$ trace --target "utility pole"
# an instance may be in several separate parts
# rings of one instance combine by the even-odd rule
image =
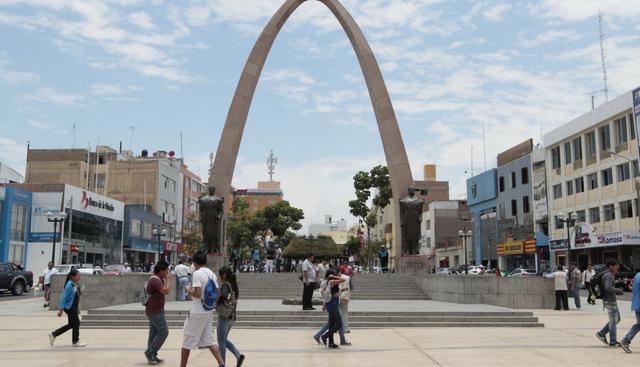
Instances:
[[[608,92],[608,88],[606,64],[606,60],[604,47],[604,43],[605,35],[603,29],[603,25],[604,21],[603,14],[599,7],[598,19],[599,23],[599,32],[600,44],[601,60],[603,76],[604,90],[606,102],[609,100]]]

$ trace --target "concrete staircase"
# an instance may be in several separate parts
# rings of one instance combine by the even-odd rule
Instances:
[[[539,327],[543,326],[531,312],[507,312],[499,311],[495,312],[350,312],[350,327],[355,329],[364,328],[429,327]],[[327,320],[327,314],[320,311],[239,311],[234,328],[320,328]],[[90,310],[82,319],[82,329],[148,329],[148,322],[142,310],[99,310]],[[181,329],[188,311],[167,311],[166,315],[169,328],[174,329]]]
[[[353,300],[424,300],[428,298],[411,276],[399,274],[355,274],[353,281],[353,290],[351,295]],[[249,273],[241,273],[237,278],[240,290],[240,296],[244,299],[289,299],[302,298],[302,283],[296,273],[253,274]]]

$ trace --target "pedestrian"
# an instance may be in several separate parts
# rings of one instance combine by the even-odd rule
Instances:
[[[240,247],[241,246],[237,245],[233,248],[232,254],[233,260],[233,271],[235,272],[239,272],[240,270],[240,266],[241,256]]]
[[[275,266],[276,272],[280,273],[281,271],[282,256],[283,254],[282,249],[277,245],[276,245],[275,264]]]
[[[635,276],[633,283],[632,303],[631,308],[635,313],[636,318],[636,322],[621,342],[621,346],[624,351],[628,353],[632,353],[629,346],[631,342],[640,330],[640,271]]]
[[[260,254],[260,250],[258,246],[257,246],[253,249],[252,253],[252,257],[254,265],[254,272],[257,273],[260,271],[261,258]]]
[[[388,264],[389,254],[385,246],[386,245],[382,245],[380,250],[378,252],[378,257],[380,261],[381,271],[384,273],[388,273]]]
[[[146,290],[148,297],[147,303],[145,306],[145,313],[149,321],[149,333],[147,347],[144,353],[147,360],[148,364],[153,365],[164,362],[158,356],[158,352],[168,337],[169,331],[165,316],[165,296],[171,293],[169,265],[166,261],[160,259],[154,267],[153,274],[146,283]]]
[[[67,324],[49,334],[49,342],[52,347],[56,338],[69,330],[72,330],[72,347],[85,347],[86,345],[79,340],[80,319],[79,318],[79,304],[82,288],[79,284],[80,276],[79,270],[72,268],[67,276],[64,288],[64,292],[61,299],[57,316],[61,317],[63,312],[67,314],[68,320]]]
[[[131,273],[132,271],[132,270],[129,264],[127,263],[124,264],[123,273]]]
[[[326,279],[321,288],[321,294],[330,293],[329,301],[325,301],[322,309],[328,311],[328,328],[320,337],[323,344],[329,348],[336,349],[340,347],[334,343],[334,336],[335,332],[341,332],[342,328],[342,319],[340,313],[340,284],[344,282],[344,280],[338,276],[338,272],[333,269],[327,270]],[[341,336],[341,342],[345,342],[346,345],[351,345],[344,338],[344,336]]]
[[[191,286],[186,287],[188,294],[193,300],[190,312],[185,321],[183,329],[183,340],[181,352],[181,367],[186,367],[190,355],[190,351],[200,348],[208,348],[216,360],[219,366],[225,366],[220,353],[219,348],[215,345],[213,337],[213,313],[204,309],[203,305],[203,301],[205,289],[211,279],[214,283],[216,288],[218,288],[217,277],[206,265],[207,259],[205,252],[198,251],[193,256],[193,265],[195,269]]]
[[[342,325],[338,331],[340,339],[340,345],[345,346],[350,346],[351,344],[345,336],[344,318],[341,312],[341,317]],[[323,334],[329,330],[332,324],[329,319],[322,328],[314,335],[314,339],[318,344],[322,344],[321,338]],[[321,294],[326,289],[327,285],[327,280],[323,280],[321,284]],[[342,274],[339,270],[335,275],[340,277]],[[342,286],[345,283],[341,283],[340,286],[342,291]],[[330,269],[329,272],[333,272],[336,270]],[[327,311],[326,307],[323,306],[323,310]],[[341,291],[340,296],[343,295]]]
[[[44,301],[43,307],[49,307],[50,301],[50,291],[52,276],[58,274],[58,270],[53,266],[53,262],[49,262],[46,269],[44,270],[42,275],[43,279]]]
[[[316,279],[320,282],[325,279],[327,270],[329,270],[330,266],[328,260],[324,259],[317,265],[316,269],[317,275]]]
[[[302,264],[302,278],[304,286],[303,290],[303,294],[302,303],[303,310],[316,310],[312,305],[312,300],[313,292],[315,288],[316,280],[316,271],[313,263],[315,258],[313,254],[310,254],[307,258]]]
[[[186,301],[187,299],[186,287],[188,286],[189,280],[189,268],[185,265],[181,259],[176,267],[174,271],[178,282],[178,292],[180,301]]]
[[[350,333],[349,322],[349,304],[351,296],[351,277],[347,274],[350,270],[344,265],[339,274],[343,281],[340,285],[340,309],[342,321],[343,329],[344,333]]]
[[[581,285],[581,273],[577,266],[576,262],[571,262],[570,267],[569,280],[570,290],[574,300],[577,311],[581,309],[580,291]]]
[[[274,270],[274,264],[276,252],[274,246],[269,243],[266,247],[266,256],[267,260],[266,265],[266,272],[271,274]]]
[[[586,270],[582,273],[582,282],[588,291],[589,294],[587,300],[588,303],[594,305],[596,304],[595,297],[593,297],[593,295],[590,284],[592,279],[595,274],[595,272],[593,269],[591,264],[588,264],[588,266]]]
[[[222,267],[218,273],[221,281],[220,292],[216,308],[218,314],[217,331],[217,340],[222,360],[226,365],[226,350],[228,349],[236,358],[237,362],[236,366],[239,367],[243,364],[245,357],[228,338],[231,329],[236,320],[237,315],[236,311],[237,305],[237,301],[239,297],[239,291],[235,275],[229,267]]]
[[[623,295],[623,291],[615,287],[615,276],[619,268],[619,263],[614,259],[609,259],[606,263],[607,269],[601,280],[601,289],[603,289],[603,299],[604,307],[607,311],[608,315],[608,323],[600,331],[596,333],[596,337],[603,343],[612,347],[615,347],[620,345],[617,341],[617,325],[621,319],[619,309],[617,303],[617,295]],[[609,334],[610,339],[607,342],[607,334]]]
[[[562,265],[559,265],[556,271],[546,276],[548,278],[554,278],[554,284],[556,303],[555,310],[559,310],[562,302],[563,309],[567,311],[569,310],[568,302],[567,281],[567,274],[565,273]]]

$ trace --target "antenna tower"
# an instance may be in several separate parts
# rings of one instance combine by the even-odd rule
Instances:
[[[130,135],[129,148],[130,151],[133,151],[132,146],[133,139],[135,131],[135,130],[139,128],[140,127],[132,125],[128,127],[131,131]]]
[[[271,148],[270,154],[267,159],[266,163],[267,163],[269,178],[270,176],[270,181],[273,181],[273,176],[275,168],[278,162],[277,157],[274,156],[273,148],[272,150]]]
[[[603,28],[604,19],[603,14],[599,7],[598,19],[599,23],[599,32],[600,44],[601,60],[603,76],[604,89],[605,97],[606,101],[608,101],[608,85],[607,81],[606,60],[604,46],[604,42],[605,36]]]

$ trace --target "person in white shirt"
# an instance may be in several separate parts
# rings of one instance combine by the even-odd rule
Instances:
[[[217,289],[219,287],[215,273],[206,267],[207,257],[203,252],[196,252],[193,257],[193,265],[195,269],[191,286],[187,286],[187,294],[193,298],[191,310],[185,321],[183,329],[183,340],[181,354],[181,367],[186,367],[190,355],[190,351],[200,348],[208,348],[215,358],[219,366],[225,366],[218,347],[214,342],[213,327],[213,313],[204,309],[202,302],[205,287],[211,278],[214,282]]]
[[[592,277],[595,275],[595,271],[593,269],[591,264],[588,264],[588,266],[586,270],[582,273],[582,284],[585,286],[589,293],[587,300],[589,304],[595,305],[596,303],[595,299],[592,299],[592,293],[590,285]]]
[[[563,269],[563,266],[560,265],[556,271],[546,276],[548,278],[554,278],[554,285],[556,300],[556,305],[555,310],[560,310],[560,305],[562,301],[563,309],[569,311],[568,299],[567,275]]]
[[[124,266],[123,272],[126,273],[130,273],[132,271],[131,268],[128,263],[125,263]]]
[[[349,322],[349,314],[350,290],[350,276],[346,275],[342,270],[340,277],[345,281],[340,284],[340,308],[344,333],[350,333]]]
[[[48,307],[50,302],[50,291],[52,276],[59,273],[57,269],[53,266],[53,262],[49,262],[47,267],[42,274],[43,278],[44,300],[43,307]]]
[[[175,268],[174,272],[176,277],[178,281],[178,288],[179,296],[181,301],[185,301],[187,298],[186,288],[187,288],[189,281],[189,268],[184,264],[183,264],[182,260],[179,260],[178,264]]]
[[[304,284],[302,303],[303,310],[316,310],[312,305],[313,292],[315,288],[316,280],[316,272],[315,267],[313,263],[315,258],[313,254],[310,254],[307,258],[302,265],[302,280]]]

